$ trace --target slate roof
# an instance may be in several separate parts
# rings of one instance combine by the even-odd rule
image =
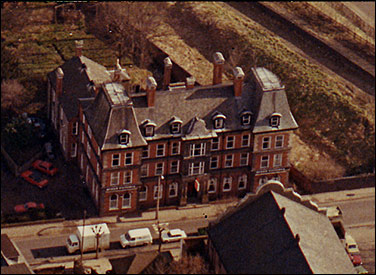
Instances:
[[[134,109],[132,107],[132,103],[126,93],[124,88],[121,84],[113,83],[108,83],[103,86],[98,95],[93,102],[84,112],[91,128],[94,136],[99,146],[103,149],[116,149],[143,146],[148,145],[142,136],[142,135],[135,119]],[[118,139],[119,133],[124,129],[131,132],[129,143],[126,145],[119,144]]]
[[[17,260],[20,255],[10,239],[7,234],[1,234],[1,250],[5,257],[12,260]]]
[[[105,67],[84,56],[79,57],[75,56],[60,66],[64,72],[63,85],[63,93],[59,99],[62,104],[64,111],[68,119],[69,120],[78,114],[78,98],[89,98],[95,96],[95,94],[90,84],[98,85],[106,82],[110,82],[111,78],[109,73]],[[57,86],[56,85],[56,69],[47,75],[53,87]],[[81,69],[84,63],[86,67],[86,70]]]
[[[186,89],[159,91],[155,91],[155,107],[147,107],[146,93],[136,95],[127,93],[119,83],[112,83],[111,74],[105,67],[84,56],[71,58],[61,66],[64,73],[63,86],[63,93],[59,99],[69,120],[78,115],[78,99],[86,99],[86,101],[81,100],[94,135],[102,149],[116,149],[147,145],[146,140],[175,137],[180,136],[184,139],[198,139],[215,137],[219,132],[233,131],[250,129],[255,133],[283,130],[296,129],[298,126],[291,113],[285,92],[277,77],[266,69],[262,68],[251,69],[255,79],[260,84],[247,83],[243,84],[241,97],[234,97],[234,88],[232,83]],[[156,123],[155,136],[146,139],[141,135],[142,125],[147,120]],[[182,134],[170,134],[170,122],[177,116],[182,123]],[[125,146],[118,143],[118,133],[124,129],[131,132],[129,144]],[[279,128],[269,126],[270,116],[276,112],[281,114],[280,124]],[[213,116],[222,116],[226,117],[223,129],[214,129]],[[252,114],[251,124],[247,126],[241,125],[241,114],[248,112]],[[100,85],[103,93],[99,95],[89,104],[95,95],[92,87]],[[56,70],[47,75],[54,87],[56,83]]]
[[[257,90],[257,94],[254,99],[254,104],[253,108],[254,112],[257,116],[254,124],[253,133],[258,133],[282,130],[297,129],[298,125],[292,115],[284,88],[280,83],[278,77],[271,72],[264,68],[254,68],[252,71],[256,79],[260,81],[261,90]],[[281,115],[279,127],[270,127],[269,122],[270,116],[274,113],[278,113]]]
[[[145,252],[142,252],[123,257],[115,258],[109,260],[111,263],[116,274],[148,274],[151,272],[145,272],[149,270],[152,272],[155,270],[152,265],[156,260],[160,260],[165,259],[167,263],[171,262],[173,260],[170,252],[163,252],[159,253],[158,251],[149,251]]]
[[[1,269],[1,274],[36,274],[24,263],[18,263],[20,264],[15,264],[7,266],[2,266]]]
[[[247,110],[251,110],[251,105],[252,89],[251,85],[245,84],[243,87],[243,92],[241,98],[234,98],[233,84],[223,84],[214,86],[204,87],[200,87],[189,90],[169,91],[155,91],[155,107],[148,108],[146,104],[146,97],[137,97],[132,99],[134,103],[134,107],[138,124],[141,125],[144,121],[148,119],[152,121],[157,125],[155,131],[154,139],[173,137],[174,135],[170,133],[170,121],[174,116],[179,117],[182,122],[182,136],[192,133],[188,131],[193,120],[199,121],[200,118],[204,121],[206,129],[202,128],[202,132],[196,132],[197,136],[216,136],[215,132],[226,131],[241,130],[249,127],[241,126],[240,113],[243,109]],[[218,112],[226,116],[225,125],[223,130],[215,130],[212,119]]]
[[[265,273],[274,274],[346,273],[354,273],[353,267],[332,225],[327,217],[301,204],[273,191],[268,191],[250,203],[246,204],[208,229],[208,234],[227,272],[236,274],[240,273],[255,274]]]

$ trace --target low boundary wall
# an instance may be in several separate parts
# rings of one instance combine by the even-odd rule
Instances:
[[[317,193],[338,191],[345,190],[357,189],[362,188],[375,187],[375,173],[367,174],[338,178],[327,180],[313,181],[305,176],[293,166],[291,166],[290,171],[290,181],[294,183],[297,187],[298,191],[303,194],[312,194]]]

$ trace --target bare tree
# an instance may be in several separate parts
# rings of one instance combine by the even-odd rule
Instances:
[[[6,110],[19,114],[23,112],[23,107],[26,103],[28,99],[26,95],[25,88],[16,80],[11,79],[9,80],[3,80],[1,84],[1,108],[5,110]]]
[[[148,39],[161,35],[157,31],[161,15],[166,11],[166,3],[162,2],[104,2],[99,4],[96,20],[95,24],[106,25],[112,41],[117,47],[119,52],[118,59],[128,54],[128,55],[132,56],[141,68],[146,68],[151,60],[148,53],[150,50]]]
[[[208,265],[205,261],[199,254],[195,255],[191,255],[185,253],[181,259],[179,261],[175,262],[175,261],[170,264],[169,269],[167,273],[170,274],[208,274],[209,270]]]

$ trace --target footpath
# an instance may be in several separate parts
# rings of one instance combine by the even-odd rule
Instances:
[[[203,218],[203,219],[212,220],[224,213],[228,207],[236,205],[238,200],[233,201],[221,201],[213,203],[203,204],[191,204],[181,207],[160,208],[158,216],[161,223]],[[2,234],[6,233],[11,239],[18,239],[30,237],[52,235],[57,234],[61,234],[62,229],[74,230],[76,226],[82,225],[83,220],[62,220],[57,222],[53,222],[23,225],[19,225],[1,228]],[[321,206],[331,203],[336,202],[371,198],[375,198],[375,187],[348,190],[315,194],[311,195],[303,195],[302,199],[309,199]],[[112,216],[89,218],[85,220],[85,224],[108,223],[109,225],[114,224],[118,226],[131,224],[135,226],[150,221],[155,221],[156,212],[155,208],[141,213],[135,217],[126,217]]]

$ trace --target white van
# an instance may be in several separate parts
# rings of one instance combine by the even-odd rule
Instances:
[[[131,247],[148,244],[152,244],[153,240],[149,229],[147,228],[142,228],[138,229],[135,229],[129,230],[127,234],[124,234],[120,235],[120,241],[121,245],[123,248],[127,247]]]

